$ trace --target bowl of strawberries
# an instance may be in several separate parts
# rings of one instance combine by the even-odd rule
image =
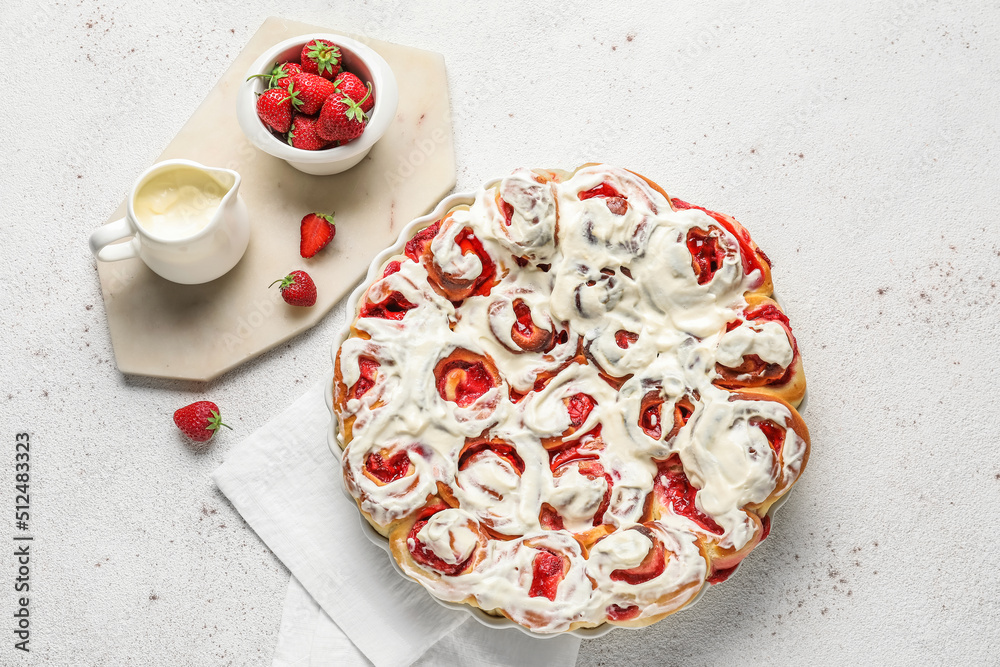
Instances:
[[[299,36],[280,42],[264,53],[255,61],[237,94],[237,117],[243,132],[257,148],[288,163],[302,172],[318,175],[336,174],[351,168],[363,159],[392,123],[398,103],[398,90],[394,74],[386,61],[368,46],[344,36],[324,33]]]

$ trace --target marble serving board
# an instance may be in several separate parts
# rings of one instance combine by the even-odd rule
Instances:
[[[455,186],[456,173],[445,64],[440,54],[272,17],[265,21],[214,88],[158,159],[185,158],[238,171],[244,179],[239,192],[249,208],[252,230],[249,248],[240,263],[225,276],[204,285],[179,285],[158,277],[137,258],[113,263],[96,262],[117,366],[125,374],[208,381],[313,326],[361,279],[374,255],[394,241],[403,225],[426,212]],[[399,85],[399,106],[393,124],[361,163],[345,173],[329,176],[310,176],[255,148],[241,132],[235,115],[236,91],[254,60],[270,46],[286,38],[313,32],[343,33],[367,44],[389,62]],[[304,259],[299,256],[299,222],[311,211],[335,212],[337,232],[334,241],[314,258]],[[269,284],[296,269],[306,270],[317,283],[318,301],[312,308],[289,307]],[[124,217],[125,202],[107,220]]]

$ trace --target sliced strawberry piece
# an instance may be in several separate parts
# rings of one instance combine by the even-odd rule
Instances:
[[[623,581],[632,585],[641,584],[658,576],[664,572],[666,565],[664,544],[652,532],[647,526],[638,526],[633,529],[638,530],[651,541],[652,545],[644,560],[638,566],[628,569],[618,569],[611,572],[610,578],[615,581]]]
[[[367,458],[365,464],[365,469],[373,476],[384,484],[400,479],[405,476],[410,467],[410,461],[407,453],[404,449],[391,456],[388,460],[384,459],[379,452],[373,452]]]
[[[562,557],[548,550],[540,550],[532,562],[532,580],[529,592],[529,597],[545,597],[551,601],[555,600],[559,583],[564,577]]]
[[[771,519],[770,515],[766,515],[761,518],[762,527],[762,531],[760,541],[765,540],[769,535],[771,528]]]
[[[336,231],[334,215],[322,213],[310,213],[302,218],[300,225],[300,255],[304,258],[310,258],[314,256],[334,239]]]

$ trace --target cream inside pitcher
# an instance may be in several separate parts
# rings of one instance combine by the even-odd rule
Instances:
[[[139,256],[153,272],[173,282],[192,284],[208,282],[225,274],[241,259],[248,245],[250,229],[248,211],[238,192],[242,177],[233,170],[208,167],[189,160],[168,160],[154,165],[138,178],[129,195],[125,217],[105,225],[93,233],[90,239],[91,250],[99,261],[118,261]]]

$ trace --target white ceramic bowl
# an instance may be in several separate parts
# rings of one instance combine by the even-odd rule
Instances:
[[[440,201],[433,211],[412,221],[402,229],[396,242],[378,254],[373,260],[365,277],[347,299],[345,324],[334,338],[331,354],[332,359],[335,363],[337,351],[350,334],[351,327],[357,315],[360,300],[370,285],[383,270],[383,265],[392,257],[402,253],[406,242],[419,230],[440,219],[453,207],[459,205],[471,205],[475,199],[477,192],[464,192],[451,195]],[[605,635],[615,629],[630,630],[636,629],[606,623],[593,628],[582,628],[563,633],[541,633],[535,632],[505,617],[492,616],[481,609],[466,604],[454,603],[439,599],[428,592],[429,596],[444,607],[469,613],[483,625],[497,629],[515,629],[535,638],[546,639],[568,634],[584,639],[594,639]],[[388,539],[376,531],[358,511],[360,527],[367,538],[386,553],[397,573],[405,579],[418,583],[404,572],[392,555]],[[337,440],[337,420],[333,404],[333,390],[334,374],[332,370],[328,375],[328,389],[325,393],[326,404],[331,416],[331,426],[328,432],[328,446],[338,461],[342,461],[342,452]],[[711,585],[706,581],[698,595],[675,613],[687,611],[704,596]],[[787,500],[791,493],[786,493],[773,504],[767,513],[773,520],[775,513]],[[342,483],[341,488],[348,501],[354,504],[354,499]],[[498,183],[500,179],[494,179],[484,183],[483,188],[488,189]]]
[[[251,67],[240,86],[237,97],[237,117],[244,134],[259,149],[271,155],[284,160],[299,171],[316,175],[327,175],[343,172],[360,162],[383,135],[394,119],[398,102],[398,88],[394,74],[386,61],[369,47],[353,39],[332,33],[315,33],[290,38],[275,45],[260,56]],[[259,118],[256,111],[257,96],[265,91],[265,78],[248,78],[257,74],[269,74],[275,63],[290,61],[298,62],[302,46],[314,39],[325,39],[339,46],[342,53],[342,68],[355,73],[363,81],[371,81],[375,100],[368,124],[361,136],[342,146],[313,151],[294,148],[272,133]]]

